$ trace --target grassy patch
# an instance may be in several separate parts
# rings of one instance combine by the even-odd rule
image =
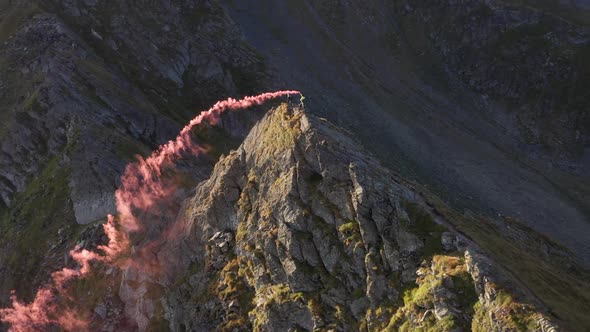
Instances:
[[[417,287],[405,290],[403,297],[404,305],[394,314],[386,328],[387,331],[419,330],[424,331],[450,331],[456,328],[468,329],[470,322],[470,318],[473,314],[472,308],[478,299],[475,291],[475,287],[468,272],[463,258],[458,256],[436,255],[432,257],[432,264],[426,275],[418,279]],[[462,317],[447,316],[440,320],[436,319],[433,313],[428,312],[426,308],[432,308],[434,300],[434,290],[444,285],[445,278],[453,281],[451,291],[456,297],[458,307],[462,312]]]
[[[537,322],[540,317],[535,311],[533,307],[516,302],[508,293],[500,291],[490,306],[485,306],[479,302],[474,306],[474,316],[471,327],[472,331],[479,332],[494,330],[496,326],[501,326],[510,331],[532,331],[537,329]]]
[[[389,301],[383,301],[378,307],[374,308],[369,308],[365,316],[367,321],[361,321],[360,324],[359,330],[365,331],[369,330],[374,331],[382,331],[387,327],[389,322],[391,318],[396,312],[397,308],[394,304]],[[370,321],[370,326],[368,325]]]
[[[240,261],[240,258],[235,258],[226,265],[220,274],[220,280],[223,280],[226,287],[218,293],[219,298],[225,302],[237,301],[239,304],[239,312],[231,312],[219,329],[222,331],[232,331],[236,328],[247,328],[251,325],[247,314],[255,308],[253,302],[255,293],[253,289],[249,284],[247,280],[253,277],[245,261]]]
[[[300,133],[299,120],[302,115],[300,114],[290,114],[287,105],[283,103],[275,109],[274,113],[270,117],[269,121],[265,121],[266,128],[262,128],[265,134],[261,143],[262,146],[268,147],[268,153],[272,155],[279,153],[294,146],[297,138]]]
[[[344,242],[345,246],[354,245],[362,242],[362,238],[359,226],[357,222],[352,220],[342,225],[338,228],[339,232],[343,234],[345,238],[344,237]]]
[[[266,303],[265,306],[269,307],[274,304],[280,305],[289,302],[305,301],[305,295],[301,292],[292,292],[289,285],[283,284],[275,285],[269,287],[270,293],[271,294]]]
[[[402,220],[402,224],[410,233],[414,234],[424,241],[423,254],[426,258],[436,253],[443,251],[441,240],[441,235],[446,229],[445,227],[434,222],[432,217],[423,207],[416,203],[404,201],[403,206],[409,216],[409,220]]]
[[[309,301],[304,293],[300,292],[292,292],[288,284],[276,284],[278,285],[264,286],[257,290],[257,302],[263,305],[259,305],[250,312],[251,319],[253,320],[253,331],[260,331],[265,330],[264,326],[267,321],[267,317],[268,313],[273,307],[282,305],[286,303],[298,302],[309,307]],[[314,302],[316,303],[311,305],[319,306],[319,302]],[[321,311],[321,307],[315,309]],[[314,300],[318,300],[316,297]]]
[[[590,275],[572,261],[567,251],[547,238],[530,229],[524,229],[517,221],[499,221],[495,222],[479,216],[466,216],[448,208],[440,199],[423,191],[426,198],[445,219],[452,223],[466,235],[475,241],[481,248],[526,285],[550,310],[555,317],[561,320],[564,326],[572,330],[578,330],[582,327],[590,325],[590,318],[587,314],[590,310]],[[519,229],[523,229],[521,233],[513,233]],[[523,240],[522,236],[528,237]]]
[[[4,280],[3,286],[12,289],[16,289],[18,294],[26,299],[30,299],[35,290],[31,286],[47,264],[52,263],[47,261],[46,255],[58,246],[65,250],[67,245],[59,243],[59,238],[66,239],[75,239],[84,226],[76,224],[70,200],[69,182],[70,170],[59,165],[59,159],[56,157],[51,160],[42,171],[40,175],[29,183],[25,191],[16,195],[10,210],[6,211],[0,220],[0,228],[3,232],[0,236],[1,242],[6,244],[7,256],[2,257],[3,264],[11,276]],[[53,259],[60,260],[64,256],[60,256]],[[60,228],[62,233],[58,234]]]

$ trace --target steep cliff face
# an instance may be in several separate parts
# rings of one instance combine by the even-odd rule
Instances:
[[[0,6],[0,159],[0,255],[1,303],[7,299],[12,288],[27,299],[51,271],[64,263],[64,255],[75,243],[84,226],[115,212],[114,192],[126,163],[133,160],[136,153],[144,155],[176,135],[181,126],[201,108],[222,97],[249,92],[264,80],[265,70],[261,59],[241,41],[236,27],[217,5],[182,1],[133,3],[84,1],[1,1]],[[214,156],[233,146],[235,137],[243,137],[258,116],[253,112],[243,116],[231,114],[223,119],[218,130],[203,129],[199,135],[202,140],[209,142]],[[214,163],[214,158],[203,158],[193,173],[196,179],[204,179]]]
[[[292,330],[346,330],[375,331],[422,330],[445,331],[558,331],[562,328],[578,330],[588,326],[588,276],[564,248],[514,222],[495,222],[461,215],[448,208],[418,184],[409,182],[384,167],[346,132],[322,119],[305,114],[299,107],[283,104],[268,113],[253,129],[239,148],[220,158],[209,178],[196,186],[193,193],[179,208],[173,199],[161,209],[181,209],[175,222],[163,217],[164,210],[140,217],[152,222],[131,236],[132,246],[123,255],[127,264],[109,266],[102,262],[91,264],[92,273],[66,283],[68,297],[54,299],[57,305],[68,306],[73,298],[78,317],[87,321],[90,330],[111,331]],[[95,250],[97,245],[106,241],[97,227],[90,227],[79,235],[79,247]],[[60,244],[67,247],[67,233],[65,237]]]
[[[29,178],[37,174],[53,156],[71,152],[73,201],[78,223],[88,223],[103,217],[106,212],[112,211],[112,193],[115,179],[127,160],[132,159],[134,153],[145,153],[173,136],[179,127],[199,109],[225,96],[251,92],[256,84],[262,82],[265,74],[262,62],[252,50],[239,41],[239,33],[221,9],[213,4],[186,2],[147,3],[141,7],[115,3],[75,1],[39,3],[32,2],[6,3],[3,9],[6,13],[4,30],[2,68],[3,93],[6,101],[2,106],[3,125],[2,192],[3,205],[10,206],[14,192],[23,192]]]
[[[556,330],[543,305],[513,276],[481,253],[481,249],[469,239],[453,230],[452,224],[435,212],[412,185],[384,168],[344,131],[284,104],[271,112],[254,128],[240,148],[220,160],[209,179],[198,186],[195,195],[186,201],[179,218],[183,235],[160,252],[161,261],[170,262],[169,277],[171,284],[163,298],[163,316],[173,331],[224,330],[229,331],[254,329],[259,331],[332,329],[337,330],[403,330],[419,328],[440,331],[479,330],[483,331]]]
[[[305,92],[310,111],[353,131],[364,148],[325,121],[282,107],[265,117],[239,149],[222,159],[209,179],[201,184],[180,215],[182,240],[160,250],[158,263],[170,269],[164,277],[139,276],[132,270],[102,269],[103,274],[75,285],[81,307],[90,309],[94,329],[119,330],[143,328],[180,330],[241,327],[276,331],[290,328],[381,329],[412,329],[551,330],[553,320],[574,331],[588,327],[589,276],[576,260],[590,262],[588,107],[588,1],[471,0],[459,1],[213,1],[205,0],[111,1],[77,0],[22,1],[0,0],[0,305],[13,290],[27,301],[53,270],[70,263],[64,254],[73,247],[93,248],[104,240],[95,222],[114,211],[113,193],[126,163],[173,137],[190,116],[219,99],[288,84]],[[221,120],[219,129],[204,127],[195,131],[196,138],[210,147],[211,154],[188,166],[192,184],[208,178],[218,156],[236,147],[262,113],[231,113]],[[418,179],[461,209],[460,213],[443,205],[430,191],[401,177]],[[366,150],[372,151],[395,174],[380,165]],[[499,220],[484,219],[478,213],[491,214]]]

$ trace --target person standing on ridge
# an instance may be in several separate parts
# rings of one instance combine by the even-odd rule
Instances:
[[[300,108],[303,109],[305,108],[304,104],[305,96],[302,95],[304,94],[300,94],[301,98],[300,96]]]

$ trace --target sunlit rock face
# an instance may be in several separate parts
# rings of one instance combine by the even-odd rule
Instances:
[[[589,125],[589,31],[588,0],[530,1],[485,0],[350,1],[198,0],[118,1],[76,0],[6,1],[0,3],[0,307],[8,306],[11,289],[24,301],[32,300],[39,287],[48,283],[51,271],[80,267],[66,254],[74,248],[93,250],[109,241],[100,229],[108,213],[116,213],[114,194],[126,165],[176,136],[191,117],[219,100],[289,87],[302,90],[306,98],[304,114],[294,103],[271,112],[238,148],[267,108],[241,113],[230,112],[214,126],[201,126],[192,134],[209,152],[196,162],[181,161],[179,167],[191,177],[176,196],[170,196],[166,218],[178,221],[177,237],[144,252],[146,265],[167,268],[152,276],[131,268],[96,266],[96,274],[75,286],[76,302],[94,330],[201,330],[378,329],[493,330],[577,330],[588,325],[589,277],[577,260],[590,262],[588,211]],[[157,239],[162,229],[156,224],[147,233]],[[433,191],[452,205],[451,209],[434,198]],[[321,116],[345,129],[339,129],[311,115]],[[136,254],[144,243],[134,238]]]
[[[551,321],[541,307],[523,303],[519,315],[488,319],[492,311],[499,312],[517,303],[513,298],[505,302],[496,301],[496,294],[514,294],[502,285],[511,285],[519,300],[539,305],[517,286],[517,282],[482,254],[474,243],[449,228],[450,224],[429,206],[422,195],[409,183],[384,168],[344,131],[285,104],[273,110],[255,126],[242,145],[218,162],[210,178],[197,186],[195,195],[185,201],[183,212],[178,217],[184,231],[179,240],[168,244],[160,253],[161,262],[171,262],[173,286],[163,300],[164,316],[172,330],[235,329],[268,331],[293,329],[380,330],[386,328],[396,330],[404,326],[428,327],[443,331],[468,330],[472,327],[505,329],[520,318],[540,331],[542,323],[551,328]]]

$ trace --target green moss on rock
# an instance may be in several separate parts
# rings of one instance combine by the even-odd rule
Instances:
[[[69,186],[70,170],[66,167],[61,167],[59,158],[56,157],[49,161],[38,177],[29,182],[24,192],[16,194],[10,210],[6,210],[0,220],[0,227],[3,231],[0,235],[0,242],[4,244],[6,255],[2,260],[5,267],[13,277],[4,280],[3,286],[9,289],[15,289],[19,295],[25,299],[31,299],[36,281],[46,264],[51,264],[53,260],[48,260],[47,254],[52,252],[59,247],[65,251],[66,245],[62,241],[75,239],[81,230],[85,227],[76,223],[70,199],[70,190]],[[52,259],[60,261],[63,257],[59,251],[59,256]]]

